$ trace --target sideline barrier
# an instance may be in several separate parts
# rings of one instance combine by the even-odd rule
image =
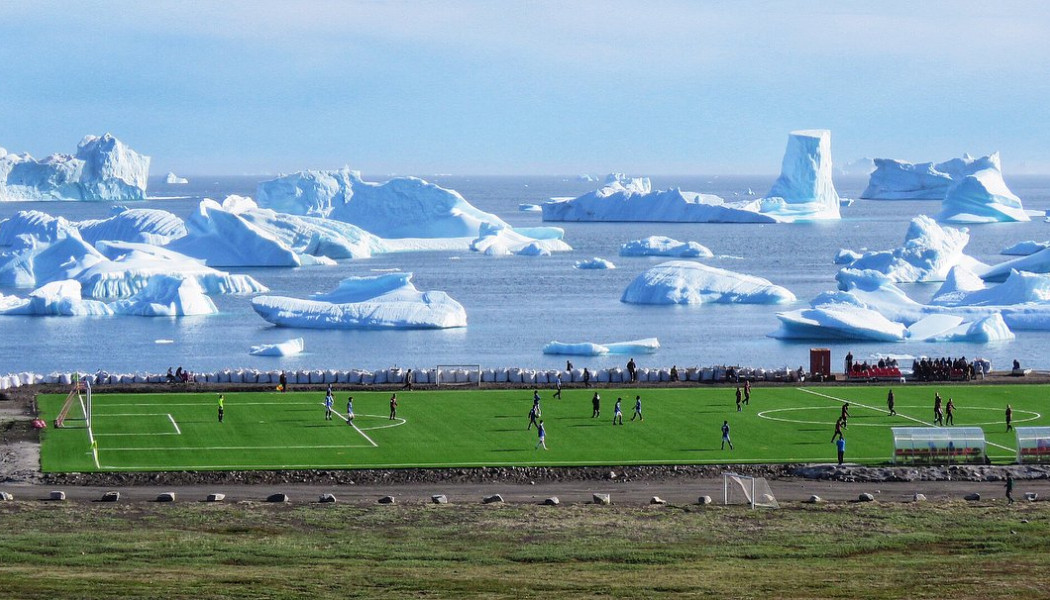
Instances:
[[[983,463],[985,459],[985,438],[983,430],[979,427],[891,427],[894,440],[894,454],[892,458],[894,463],[923,463],[927,464],[948,463]]]

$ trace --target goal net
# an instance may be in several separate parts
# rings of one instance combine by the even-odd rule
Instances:
[[[767,481],[763,478],[729,473],[723,473],[724,489],[724,504],[748,504],[753,509],[757,507],[772,508],[779,508],[779,505],[770,488]]]
[[[454,364],[450,365],[437,365],[435,376],[435,384],[442,385],[479,386],[481,381],[481,369],[480,365],[474,364]]]

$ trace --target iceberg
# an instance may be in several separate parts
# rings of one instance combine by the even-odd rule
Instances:
[[[1012,271],[1024,271],[1034,273],[1050,273],[1050,249],[1045,249],[1026,256],[1021,256],[991,266],[979,264],[970,268],[985,281],[1005,281]]]
[[[264,320],[279,326],[308,328],[365,329],[417,329],[465,327],[467,323],[465,308],[442,291],[419,292],[411,282],[412,273],[390,273],[376,276],[350,277],[342,281],[335,291],[314,295],[308,300],[274,296],[260,296],[252,299],[252,307]]]
[[[588,342],[576,343],[565,343],[553,341],[545,345],[543,349],[543,354],[558,355],[599,356],[609,354],[653,354],[661,347],[657,338],[647,338],[633,341],[604,344],[600,344]]]
[[[130,298],[117,301],[111,304],[115,314],[156,317],[166,317],[208,315],[217,314],[217,308],[195,279],[164,275],[155,275],[149,279],[146,286]]]
[[[969,241],[968,229],[961,228],[942,227],[928,216],[920,215],[911,221],[902,246],[893,250],[867,252],[849,264],[849,268],[857,270],[873,270],[887,275],[890,280],[897,282],[918,282],[943,281],[952,267],[960,264],[973,268],[981,265],[974,259],[964,254],[963,250]]]
[[[0,315],[61,316],[105,316],[112,315],[113,311],[106,303],[96,300],[83,300],[80,283],[72,280],[66,280],[48,283],[31,292],[26,299],[0,294]]]
[[[304,351],[304,338],[296,338],[275,344],[253,345],[250,349],[249,354],[259,356],[273,356],[280,357],[297,355]]]
[[[114,215],[106,219],[88,220],[73,223],[85,241],[92,244],[102,241],[120,241],[162,245],[186,235],[187,231],[184,221],[172,213],[163,210],[138,208],[132,209],[122,206],[114,207]]]
[[[834,169],[837,175],[848,176],[868,176],[876,169],[876,165],[873,159],[864,157],[856,159]]]
[[[797,299],[790,291],[759,277],[736,273],[690,261],[670,261],[651,268],[640,275],[627,287],[621,298],[621,302],[636,304],[689,304],[722,303],[774,304],[793,302]]]
[[[761,212],[783,222],[840,219],[840,199],[832,181],[831,134],[829,130],[799,130],[790,133],[786,150],[782,162],[781,173],[762,203]]]
[[[102,136],[86,136],[79,144],[75,155],[54,154],[38,161],[27,154],[0,153],[0,201],[56,200],[120,201],[145,199],[150,158],[135,152],[108,133]]]
[[[594,257],[594,258],[577,261],[574,264],[574,268],[579,269],[591,270],[600,269],[616,269],[615,265],[611,262],[602,258]]]
[[[518,205],[518,210],[521,212],[542,212],[542,209],[539,205],[530,203],[523,203]]]
[[[685,258],[706,257],[712,257],[713,253],[706,247],[696,242],[691,241],[683,243],[665,236],[651,236],[643,239],[630,241],[622,245],[619,252],[620,256],[661,256]]]
[[[1025,256],[1030,255],[1045,249],[1050,248],[1050,241],[1042,242],[1036,242],[1032,240],[1023,241],[1002,249],[1000,253],[1004,255]]]
[[[875,158],[875,170],[871,173],[868,186],[860,196],[864,199],[886,200],[943,199],[952,183],[951,176],[937,169],[933,163],[921,163],[915,164],[900,160]]]
[[[841,249],[836,255],[834,259],[834,264],[838,264],[849,265],[853,263],[857,260],[862,257],[861,253],[856,252],[846,249]]]
[[[336,171],[305,171],[259,183],[256,196],[259,207],[294,215],[323,217],[353,224],[381,238],[439,238],[478,237],[482,224],[510,228],[508,224],[495,215],[478,210],[456,192],[414,177],[398,177],[383,183],[364,182],[358,172],[346,168]]]
[[[39,231],[16,236],[6,251],[0,253],[0,285],[16,287],[37,287],[49,282],[71,279],[83,270],[106,260],[94,247],[83,240],[78,231],[61,218],[51,220],[55,228],[49,233]],[[0,238],[4,237],[3,226],[19,220],[16,216],[0,224]]]
[[[166,184],[172,185],[179,184],[188,184],[189,182],[187,178],[177,176],[174,172],[169,171],[165,179]]]
[[[553,252],[572,251],[571,247],[560,238],[547,238],[537,239],[527,236],[512,228],[483,224],[480,229],[480,236],[470,244],[470,249],[486,255],[497,256],[515,254],[533,256],[548,256]]]
[[[948,190],[942,202],[942,210],[937,219],[946,222],[970,223],[1013,222],[1025,222],[1031,220],[1022,205],[1021,200],[1010,191],[1003,179],[998,152],[979,161],[984,167],[957,180]]]

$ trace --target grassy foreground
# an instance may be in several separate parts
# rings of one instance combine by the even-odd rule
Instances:
[[[729,598],[1044,598],[1050,583],[1050,511],[1045,503],[1002,505],[869,504],[793,505],[778,511],[751,511],[737,507],[638,507],[487,505],[303,506],[175,504],[96,505],[22,502],[0,504],[0,588],[11,598],[338,598],[399,597],[568,598],[591,597],[644,598],[664,595]]]

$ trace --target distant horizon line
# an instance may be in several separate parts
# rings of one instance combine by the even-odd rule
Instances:
[[[535,177],[575,179],[583,175],[590,175],[597,178],[600,183],[608,173],[597,175],[585,173],[429,173],[402,173],[392,172],[380,174],[360,171],[365,179],[373,178],[416,177],[452,177],[463,178],[478,177]],[[174,173],[179,177],[188,178],[227,177],[257,177],[276,178],[304,171],[331,171],[339,169],[306,169],[277,173],[203,173],[181,172],[174,170],[167,171],[162,174],[149,174],[149,178],[165,178],[169,172]],[[631,177],[663,178],[702,177],[750,177],[777,178],[781,173],[742,173],[667,173],[638,175],[627,173]],[[1031,171],[1004,175],[1006,177],[1050,176],[1050,171]],[[833,174],[833,178],[853,179],[854,178],[870,178],[870,174]]]

